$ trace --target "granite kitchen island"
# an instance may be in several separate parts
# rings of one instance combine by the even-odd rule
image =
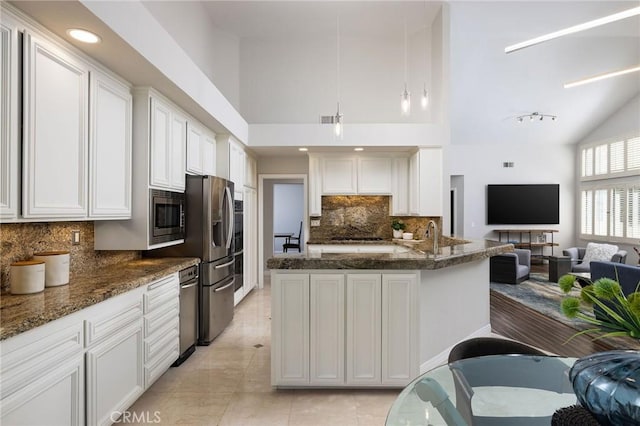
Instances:
[[[437,254],[432,251],[432,242],[396,241],[358,242],[311,241],[306,254],[270,258],[266,266],[272,270],[272,385],[279,387],[403,387],[419,374],[445,362],[450,348],[458,342],[468,338],[490,334],[489,305],[489,257],[514,250],[512,245],[493,241],[471,241],[442,237]]]

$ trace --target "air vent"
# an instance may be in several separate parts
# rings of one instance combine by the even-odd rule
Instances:
[[[320,116],[320,123],[323,124],[334,124],[335,120],[335,116]]]
[[[503,162],[503,167],[506,168],[513,168],[514,166],[514,162]]]

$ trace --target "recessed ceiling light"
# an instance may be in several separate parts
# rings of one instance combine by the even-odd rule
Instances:
[[[590,21],[567,28],[540,36],[523,42],[508,46],[504,49],[506,54],[547,41],[563,36],[575,33],[603,25],[620,20],[635,16],[640,15],[640,7],[637,7],[610,15]]]
[[[364,151],[364,148],[360,147],[356,147],[355,149],[354,147],[354,151]]]
[[[68,29],[66,32],[73,38],[79,41],[86,43],[90,43],[92,44],[100,42],[101,38],[97,35],[89,31],[81,29],[77,29]]]
[[[640,65],[625,69],[597,75],[572,82],[564,84],[564,88],[570,88],[590,83],[604,79],[640,71]]]
[[[302,152],[307,152],[308,150],[309,149],[305,147],[301,147],[297,149]]]

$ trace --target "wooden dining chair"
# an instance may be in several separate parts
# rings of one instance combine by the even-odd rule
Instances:
[[[301,220],[300,225],[299,232],[297,236],[298,237],[294,236],[288,237],[286,241],[283,245],[283,251],[284,253],[288,252],[288,249],[297,249],[298,252],[301,252],[301,235],[303,222]]]

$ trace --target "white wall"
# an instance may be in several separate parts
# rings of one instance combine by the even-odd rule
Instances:
[[[552,147],[519,143],[515,141],[510,145],[492,145],[458,144],[449,146],[450,174],[464,176],[464,237],[474,239],[497,239],[497,235],[491,231],[500,227],[486,224],[486,185],[491,184],[540,184],[551,183],[560,185],[560,224],[539,226],[534,225],[520,226],[508,226],[512,228],[542,228],[557,229],[561,231],[553,237],[560,245],[554,249],[554,254],[560,254],[562,248],[571,246],[575,239],[574,231],[575,227],[574,179],[575,147],[571,145],[560,145]],[[503,168],[502,162],[514,162],[514,168]]]
[[[179,3],[179,13],[177,13],[175,2],[163,1],[144,1],[143,4],[189,56],[194,62],[222,93],[229,102],[238,110],[240,109],[239,83],[240,43],[236,36],[226,33],[216,28],[209,17],[206,7],[201,2],[189,1]]]
[[[274,233],[291,233],[297,236],[300,230],[300,224],[303,220],[304,216],[304,185],[288,183],[284,184],[274,184],[273,191],[273,229]],[[274,241],[274,252],[278,253],[282,251],[282,246],[285,240],[280,238]],[[301,234],[301,242],[303,237]]]
[[[336,113],[337,91],[336,34],[332,33],[324,36],[302,38],[242,39],[240,60],[241,84],[240,95],[243,115],[250,123],[319,123],[319,115],[332,115]],[[404,122],[423,123],[430,121],[430,111],[422,111],[419,106],[419,97],[426,79],[428,91],[438,81],[431,81],[430,33],[424,29],[409,35],[408,60],[408,88],[412,95],[412,114],[407,118],[400,115],[400,98],[404,83],[404,33],[399,33],[397,38],[357,38],[340,36],[340,91],[341,111],[348,123],[400,123]]]

